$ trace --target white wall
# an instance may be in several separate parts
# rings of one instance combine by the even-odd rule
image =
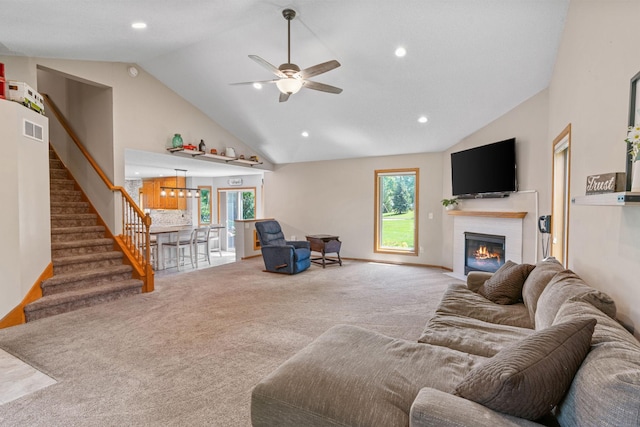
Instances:
[[[570,122],[572,126],[572,154],[571,195],[585,195],[586,176],[599,173],[625,171],[625,143],[629,98],[629,81],[640,69],[640,56],[638,52],[638,17],[640,13],[640,1],[571,1],[564,33],[549,91],[550,110],[548,139],[555,137]],[[619,316],[627,326],[635,327],[637,337],[640,323],[640,207],[608,207],[571,205],[569,252],[569,266],[593,286],[610,294],[617,303]]]
[[[48,133],[48,119],[15,102],[0,100],[0,143],[2,147],[2,156],[0,156],[0,178],[2,182],[2,200],[4,205],[0,211],[0,234],[3,243],[0,248],[0,319],[20,303],[40,275],[51,261],[50,253],[50,211],[47,137]],[[23,122],[24,117],[42,126],[45,142],[41,142],[22,136]]]
[[[548,116],[548,92],[545,90],[526,101],[498,119],[473,134],[443,153],[443,185],[442,198],[452,197],[450,153],[511,138],[516,137],[517,173],[519,192],[503,199],[484,199],[462,200],[459,206],[462,210],[528,212],[523,222],[523,262],[534,263],[543,256],[537,231],[537,216],[550,213],[551,183],[551,142],[548,138],[547,124]],[[442,226],[444,235],[442,249],[442,265],[452,269],[453,263],[453,217],[444,215]],[[539,207],[536,212],[536,198],[539,198]]]
[[[293,235],[303,240],[306,234],[338,234],[342,242],[341,255],[345,257],[374,260],[433,265],[440,265],[442,238],[441,225],[443,209],[440,203],[442,187],[442,167],[441,154],[436,153],[329,161],[298,163],[280,166],[272,173],[265,174],[265,217],[273,217],[279,221],[287,238]],[[418,256],[397,255],[374,253],[374,172],[379,169],[420,168],[419,219],[419,244],[425,251]],[[433,213],[433,219],[428,219],[429,212]]]

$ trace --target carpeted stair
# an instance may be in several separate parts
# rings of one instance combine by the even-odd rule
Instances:
[[[95,213],[91,213],[89,203],[83,201],[81,192],[76,190],[74,181],[54,152],[50,150],[51,235],[51,243],[53,270],[53,277],[42,281],[41,285],[43,297],[25,306],[24,310],[27,322],[140,293],[143,285],[142,280],[132,279],[132,267],[123,263],[123,253],[114,249],[114,239],[105,236],[105,227],[98,224],[98,218]]]

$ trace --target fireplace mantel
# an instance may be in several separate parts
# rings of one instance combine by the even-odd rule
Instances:
[[[480,217],[503,218],[524,218],[527,214],[527,212],[516,212],[494,211],[480,211],[458,210],[450,210],[446,212],[448,215],[459,216],[473,216]]]

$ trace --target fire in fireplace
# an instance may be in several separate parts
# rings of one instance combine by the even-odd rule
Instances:
[[[465,232],[465,275],[472,271],[477,271],[496,272],[505,262],[505,236],[492,235],[476,233]]]

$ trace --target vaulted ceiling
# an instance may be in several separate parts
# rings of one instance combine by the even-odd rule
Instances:
[[[0,16],[0,54],[123,62],[137,65],[164,83],[273,163],[281,163],[442,151],[492,121],[548,86],[552,73],[568,7],[569,0],[264,0],[100,0],[3,0]],[[303,68],[334,59],[342,66],[311,79],[344,89],[339,96],[304,88],[285,102],[279,102],[277,86],[269,83],[261,88],[229,85],[235,82],[273,79],[274,75],[247,57],[255,54],[276,66],[287,62],[287,22],[281,14],[286,7],[296,10],[297,16],[291,23],[291,61]],[[147,29],[134,30],[131,23],[145,21]],[[393,53],[400,45],[406,49],[406,56],[398,57]],[[429,120],[424,124],[417,121],[422,115]]]

